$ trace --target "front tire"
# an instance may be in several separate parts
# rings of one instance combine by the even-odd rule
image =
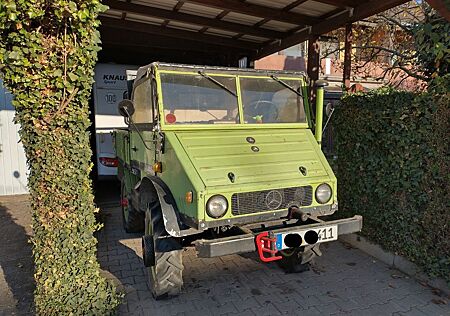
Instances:
[[[159,245],[150,247],[154,249],[143,249],[143,254],[147,253],[147,257],[152,255],[152,259],[147,262],[153,261],[155,265],[146,268],[148,284],[154,298],[158,300],[178,295],[181,291],[183,284],[183,279],[182,274],[183,270],[182,255],[182,250],[171,250],[173,243],[173,238],[167,236],[164,226],[161,209],[159,203],[155,203],[146,213],[145,222],[145,238],[152,236],[153,240],[153,245]],[[166,249],[169,251],[157,251]],[[157,238],[163,236],[167,238]]]
[[[181,291],[183,285],[182,270],[183,272],[182,255],[182,251],[176,249],[175,251],[159,253],[155,253],[155,266],[148,268],[149,282],[153,297],[157,300],[166,298],[178,295]]]

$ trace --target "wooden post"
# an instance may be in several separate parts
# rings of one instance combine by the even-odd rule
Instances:
[[[351,23],[347,24],[346,23],[345,31],[344,62],[343,79],[343,83],[346,89],[348,90],[350,89],[351,79],[351,66],[352,42],[353,38],[352,31],[352,24]]]
[[[307,74],[310,80],[309,91],[309,101],[311,105],[315,105],[315,94],[314,83],[319,79],[320,57],[320,49],[319,36],[315,35],[309,39],[308,44],[307,72]]]
[[[320,36],[316,35],[310,39],[308,43],[308,51],[307,68],[307,72],[308,76],[312,82],[318,80],[319,76],[320,60],[319,56],[320,50],[319,37]]]

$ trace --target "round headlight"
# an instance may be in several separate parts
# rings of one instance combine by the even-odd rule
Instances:
[[[223,216],[226,212],[228,208],[228,204],[227,200],[224,196],[220,195],[215,195],[211,197],[210,197],[206,205],[206,211],[209,216],[213,218],[219,218]]]
[[[332,195],[332,190],[330,186],[328,184],[324,183],[323,183],[316,188],[315,195],[317,202],[321,204],[325,204],[326,203],[331,199]]]

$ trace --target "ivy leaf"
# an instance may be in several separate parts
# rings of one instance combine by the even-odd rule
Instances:
[[[62,75],[62,70],[58,68],[59,69],[55,69],[52,74],[53,74],[54,77],[61,77]]]
[[[69,71],[68,76],[71,80],[72,81],[76,81],[79,77],[75,74],[71,72],[70,73]]]

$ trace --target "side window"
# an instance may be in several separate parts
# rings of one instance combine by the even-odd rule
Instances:
[[[133,101],[135,112],[132,118],[135,123],[153,123],[153,114],[151,96],[151,89],[150,80],[146,80],[136,87],[134,91],[133,97]]]

